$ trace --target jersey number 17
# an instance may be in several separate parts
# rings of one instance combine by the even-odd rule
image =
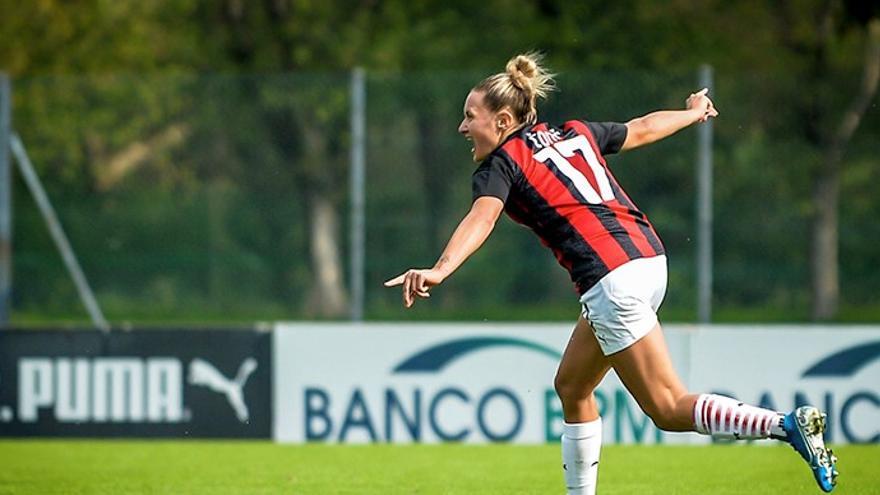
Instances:
[[[585,136],[579,135],[572,138],[557,142],[534,154],[534,158],[539,161],[545,163],[549,160],[567,177],[571,180],[578,192],[591,204],[598,204],[615,199],[611,186],[604,168],[598,159],[592,147]],[[571,159],[577,159],[578,153],[588,165],[598,187],[598,191],[594,188],[582,170],[573,165]]]

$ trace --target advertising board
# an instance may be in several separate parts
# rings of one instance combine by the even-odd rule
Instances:
[[[96,331],[42,330],[5,330],[0,333],[0,436],[151,437],[269,437],[271,429],[271,337],[269,333],[250,330],[155,330],[115,331],[106,335]]]
[[[274,437],[281,442],[382,443],[488,442],[539,443],[556,442],[561,434],[562,412],[553,388],[553,377],[572,328],[567,325],[506,324],[348,324],[278,323],[274,333]],[[880,441],[880,328],[802,327],[672,326],[665,328],[667,343],[678,373],[694,392],[720,392],[749,402],[784,411],[808,401],[829,412],[829,439],[835,443]],[[603,419],[605,443],[706,443],[710,439],[694,434],[672,434],[659,431],[643,413],[612,371],[595,392]]]

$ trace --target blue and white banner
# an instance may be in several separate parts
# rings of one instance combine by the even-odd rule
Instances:
[[[880,329],[873,327],[755,325],[751,326],[716,326],[692,333],[691,341],[689,386],[694,390],[709,390],[733,396],[742,401],[772,409],[787,411],[804,404],[812,404],[827,413],[826,441],[833,443],[880,443]]]
[[[283,442],[367,443],[372,442],[415,443],[458,442],[548,443],[557,441],[561,433],[561,408],[552,386],[558,362],[572,330],[570,325],[500,324],[433,324],[391,323],[358,325],[304,323],[275,325],[273,352],[274,438]],[[668,326],[665,334],[677,371],[694,392],[722,392],[745,401],[785,411],[807,401],[829,411],[829,435],[833,443],[880,441],[880,328],[806,327]],[[605,443],[708,443],[708,438],[692,434],[667,434],[656,430],[612,372],[605,378],[596,394],[603,418]]]

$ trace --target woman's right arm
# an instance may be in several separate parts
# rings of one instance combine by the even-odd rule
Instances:
[[[620,151],[632,149],[658,141],[667,137],[686,127],[698,122],[704,122],[710,118],[719,115],[711,100],[707,95],[708,90],[704,89],[691,95],[686,101],[686,110],[666,110],[654,112],[634,119],[626,123],[627,135]]]

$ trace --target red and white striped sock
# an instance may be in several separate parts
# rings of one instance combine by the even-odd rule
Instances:
[[[703,394],[698,397],[695,405],[694,414],[695,431],[718,438],[731,439],[763,439],[772,437],[785,439],[786,435],[781,426],[781,414],[775,411],[748,405],[728,397],[711,394]]]

